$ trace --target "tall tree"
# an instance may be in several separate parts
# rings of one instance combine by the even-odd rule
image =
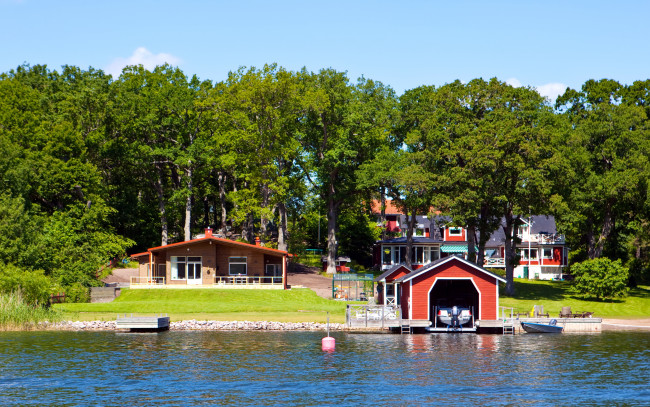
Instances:
[[[647,197],[648,145],[646,134],[643,128],[647,116],[643,105],[631,101],[645,98],[639,93],[628,93],[630,103],[622,103],[626,88],[614,80],[604,79],[599,81],[590,80],[585,83],[580,91],[569,89],[557,99],[556,107],[566,116],[572,127],[560,144],[562,154],[571,164],[572,185],[566,191],[566,204],[569,209],[561,219],[576,242],[584,244],[587,257],[593,259],[603,256],[605,249],[616,240],[616,223],[623,224],[631,218],[627,215],[637,212]]]
[[[298,123],[297,118],[303,115],[304,110],[296,74],[274,65],[266,65],[261,69],[253,68],[230,73],[225,93],[237,114],[232,116],[229,125],[242,146],[239,153],[241,164],[239,174],[244,180],[244,186],[238,190],[237,197],[240,211],[247,216],[251,214],[260,220],[260,235],[262,242],[266,243],[270,235],[269,226],[277,209],[278,243],[279,247],[286,251],[287,245],[286,207],[288,198],[297,191],[291,191],[292,182],[289,180],[296,175],[295,160],[301,150],[294,134]]]
[[[391,122],[390,116],[395,106],[394,92],[380,83],[361,78],[357,86],[351,86],[345,74],[331,69],[325,69],[316,74],[302,74],[304,85],[316,90],[308,100],[309,109],[304,118],[304,130],[299,139],[304,150],[303,165],[305,174],[326,204],[327,212],[327,272],[332,274],[336,272],[335,265],[338,245],[337,236],[337,219],[341,205],[358,195],[360,191],[356,182],[355,174],[361,164],[372,158],[388,133]]]

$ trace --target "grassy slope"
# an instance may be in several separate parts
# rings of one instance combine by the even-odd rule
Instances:
[[[285,322],[313,321],[318,322],[327,320],[325,310],[330,312],[332,322],[344,322],[346,303],[322,298],[309,289],[278,290],[232,290],[204,289],[134,290],[124,289],[119,297],[110,303],[76,304],[60,304],[55,306],[70,317],[81,320],[98,319],[114,319],[117,313],[138,313],[142,314],[169,313],[172,320],[194,319],[235,320],[269,320]]]
[[[262,320],[286,322],[325,322],[327,316],[324,311],[330,311],[330,322],[344,322],[346,303],[322,298],[309,289],[277,290],[229,290],[207,289],[132,290],[124,289],[121,296],[110,303],[86,304],[56,304],[56,308],[63,311],[66,318],[81,320],[113,320],[118,313],[136,313],[143,314],[168,313],[173,321],[192,319],[205,320]],[[632,290],[626,299],[607,301],[587,301],[572,295],[567,282],[559,282],[524,280],[515,280],[517,296],[507,297],[501,293],[500,306],[512,307],[521,312],[529,311],[535,305],[541,305],[553,316],[557,316],[562,306],[571,306],[573,311],[593,311],[595,317],[608,317],[637,318],[650,316],[650,288],[642,287]]]
[[[534,305],[543,305],[545,311],[557,317],[563,306],[571,306],[572,311],[590,311],[595,313],[593,317],[610,317],[637,318],[650,316],[650,290],[647,286],[630,290],[628,298],[604,301],[589,301],[573,295],[570,291],[570,286],[568,282],[521,280],[515,280],[515,287],[516,293],[515,297],[506,297],[503,292],[503,284],[501,287],[500,306],[513,307],[521,312],[530,311]]]

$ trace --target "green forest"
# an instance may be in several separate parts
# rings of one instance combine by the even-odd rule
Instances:
[[[650,210],[648,192],[650,145],[650,79],[625,85],[611,79],[589,80],[579,89],[569,89],[552,104],[533,88],[511,86],[495,78],[421,86],[398,95],[389,85],[363,77],[352,81],[346,73],[331,69],[291,71],[273,64],[258,68],[240,68],[219,81],[199,79],[167,64],[149,71],[140,66],[128,66],[117,79],[99,70],[65,66],[57,71],[42,65],[23,65],[0,75],[0,224],[0,291],[24,282],[49,280],[72,299],[82,300],[84,288],[96,285],[109,271],[110,264],[151,247],[189,239],[211,226],[219,236],[253,243],[257,236],[266,245],[299,254],[304,248],[323,248],[332,271],[337,253],[349,255],[356,263],[370,267],[372,244],[383,234],[369,208],[372,200],[392,199],[406,214],[424,214],[434,208],[469,230],[469,259],[482,265],[482,250],[491,233],[501,226],[506,234],[507,290],[513,291],[512,266],[515,260],[516,227],[520,218],[532,214],[553,214],[571,249],[571,262],[602,258],[621,261],[631,272],[631,284],[649,281]]]

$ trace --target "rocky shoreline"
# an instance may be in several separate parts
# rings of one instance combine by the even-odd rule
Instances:
[[[325,331],[328,324],[311,322],[284,322],[262,321],[210,321],[188,320],[186,321],[170,322],[170,330],[173,331]],[[117,330],[116,321],[63,321],[61,322],[43,322],[33,326],[34,330],[57,330],[80,331],[104,331]],[[330,331],[340,331],[345,329],[345,325],[338,323],[330,323],[329,326]]]

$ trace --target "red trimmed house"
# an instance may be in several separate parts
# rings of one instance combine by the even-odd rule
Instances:
[[[286,276],[288,252],[216,237],[212,234],[212,230],[207,228],[204,235],[192,240],[150,248],[145,252],[130,256],[139,262],[139,275],[131,281],[131,288],[156,287],[181,288],[213,287],[224,288],[264,288],[287,289]]]
[[[375,280],[381,284],[379,299],[382,304],[387,305],[395,304],[401,308],[402,319],[435,321],[434,307],[450,307],[455,305],[472,309],[477,320],[494,320],[498,319],[499,295],[498,282],[506,282],[503,278],[458,256],[449,256],[432,262],[414,271],[402,265],[394,267],[381,275]]]
[[[514,273],[515,278],[544,279],[562,279],[564,270],[568,263],[568,249],[563,235],[557,233],[554,217],[537,215],[522,219],[516,231],[520,242],[516,244],[519,257],[519,264],[515,266]],[[437,259],[457,254],[467,256],[467,229],[449,224],[450,220],[443,216],[425,216],[417,215],[413,238],[413,246],[411,262],[414,269],[420,268]],[[387,222],[386,229],[399,236],[376,242],[373,253],[373,264],[382,270],[389,270],[395,266],[405,263],[406,251],[406,216],[400,212],[387,200],[386,209]],[[484,268],[505,268],[504,252],[505,248],[505,234],[500,226],[486,242]],[[375,200],[373,208],[379,207]]]

